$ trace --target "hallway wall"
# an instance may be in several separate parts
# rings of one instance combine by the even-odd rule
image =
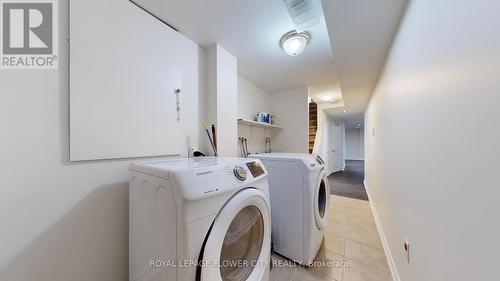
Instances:
[[[345,129],[345,160],[364,160],[364,129]]]
[[[400,278],[405,281],[480,280],[489,281],[498,280],[497,264],[500,247],[496,242],[500,234],[500,224],[497,217],[500,212],[498,180],[500,132],[498,112],[500,112],[500,30],[500,1],[413,0],[409,5],[367,110],[365,119],[366,153],[366,183]],[[403,238],[408,238],[411,244],[410,264],[406,261],[402,248]]]

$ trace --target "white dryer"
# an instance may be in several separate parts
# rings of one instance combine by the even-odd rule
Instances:
[[[202,158],[148,161],[131,164],[129,193],[130,201],[129,245],[130,265],[129,272],[131,281],[200,280],[214,281],[223,280],[232,280],[267,281],[269,277],[271,233],[270,208],[266,168],[256,159],[206,157]]]
[[[329,191],[324,162],[319,156],[307,154],[281,153],[255,154],[249,157],[260,159],[268,171],[268,178],[272,211],[272,235],[273,251],[301,264],[311,265],[318,252],[321,245],[328,220],[329,198]]]

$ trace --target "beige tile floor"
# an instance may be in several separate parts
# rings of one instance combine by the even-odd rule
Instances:
[[[328,281],[391,281],[391,277],[384,252],[382,246],[368,201],[353,199],[331,195],[330,200],[329,221],[322,246],[315,261],[327,261],[330,266],[304,267],[298,265],[278,266],[274,266],[271,272],[271,281],[311,281],[315,280]],[[286,259],[277,255],[273,255],[274,265]]]

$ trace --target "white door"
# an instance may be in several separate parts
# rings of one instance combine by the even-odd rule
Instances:
[[[332,151],[333,151],[334,143],[334,136],[333,138],[334,127],[333,122],[329,122],[328,127],[329,125],[328,132],[329,136],[328,137],[328,153],[327,166],[327,170],[328,174],[332,173],[334,170],[334,155]]]
[[[203,261],[205,266],[201,268],[201,281],[239,281],[243,280],[258,281],[269,274],[269,269],[271,234],[269,203],[262,191],[250,187],[239,192],[230,199],[216,217],[206,240],[203,252]]]
[[[343,170],[343,165],[344,161],[343,156],[343,129],[341,121],[333,121],[330,127],[330,140],[329,163],[329,172],[335,172]]]

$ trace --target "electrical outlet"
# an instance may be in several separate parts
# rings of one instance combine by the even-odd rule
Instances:
[[[194,152],[199,150],[197,146],[192,146],[194,147],[189,148],[188,153],[188,157],[194,157]]]
[[[375,129],[372,129],[372,133],[371,131],[373,137],[374,135],[375,137]]]
[[[410,244],[407,239],[404,239],[403,248],[406,258],[407,262],[410,263]]]

